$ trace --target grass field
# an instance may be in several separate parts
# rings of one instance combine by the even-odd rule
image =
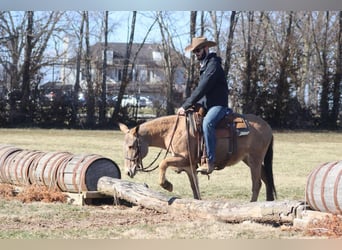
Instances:
[[[267,230],[260,225],[230,225],[214,222],[200,222],[192,218],[180,222],[168,229],[177,218],[169,218],[165,215],[159,217],[151,214],[151,218],[156,217],[152,222],[143,220],[141,213],[136,207],[134,212],[122,208],[104,207],[77,207],[65,204],[20,204],[16,201],[10,201],[0,200],[0,238],[147,238],[297,238],[302,236],[268,227]],[[342,159],[342,134],[334,132],[286,132],[274,132],[274,157],[273,162],[275,183],[278,195],[278,200],[304,200],[305,185],[308,175],[313,168],[323,163]],[[112,159],[120,166],[123,179],[128,179],[123,170],[123,163],[122,148],[123,134],[119,131],[59,130],[51,129],[47,130],[39,129],[0,129],[0,144],[10,144],[25,149],[47,151],[67,151],[73,153],[96,153]],[[209,179],[205,176],[199,176],[200,188],[203,199],[223,199],[249,201],[251,193],[251,183],[249,169],[242,162],[235,166],[214,172]],[[167,177],[174,185],[173,195],[191,199],[192,194],[187,177],[184,173],[178,174],[168,170]],[[150,173],[138,173],[135,178],[129,180],[148,184],[152,189],[167,193],[157,183],[158,170]],[[148,164],[155,158],[160,149],[151,148],[149,153],[143,163]],[[131,212],[135,214],[130,218],[134,221],[125,223],[120,221],[124,216],[129,217]],[[50,220],[58,221],[57,225],[50,230],[46,224]],[[263,186],[258,201],[265,201],[265,191]],[[104,219],[98,214],[106,214]],[[206,228],[208,233],[203,233]]]

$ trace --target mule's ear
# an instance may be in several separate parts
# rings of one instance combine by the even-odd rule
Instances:
[[[128,133],[129,132],[129,128],[124,124],[119,122],[118,124],[121,131],[125,133]]]
[[[139,125],[138,125],[132,129],[132,132],[134,136],[137,136],[139,131]]]

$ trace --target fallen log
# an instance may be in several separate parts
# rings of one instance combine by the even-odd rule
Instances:
[[[116,200],[121,199],[129,202],[149,209],[153,209],[160,212],[175,212],[188,213],[203,218],[213,219],[226,222],[232,222],[236,223],[248,220],[257,222],[270,223],[292,223],[297,213],[304,209],[303,202],[297,201],[283,201],[261,202],[239,202],[223,201],[205,200],[183,199],[172,196],[168,196],[150,189],[146,185],[109,177],[100,177],[97,186],[98,191],[106,195],[113,196]]]

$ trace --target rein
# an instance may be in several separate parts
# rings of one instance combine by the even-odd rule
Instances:
[[[158,165],[154,167],[152,167],[155,162],[156,162],[160,155],[163,149],[161,149],[155,159],[146,167],[144,167],[142,161],[141,162],[141,168],[138,168],[137,171],[146,172],[151,172],[158,168],[160,166]]]
[[[189,154],[189,157],[190,167],[192,171],[191,172],[194,180],[196,180],[197,176],[195,176],[196,169],[195,169],[197,164],[195,165],[192,161],[191,151],[190,144],[190,134],[189,136],[190,127],[189,127],[190,125],[186,118],[185,120],[186,124],[187,138],[187,146]],[[197,185],[195,181],[195,188],[197,193],[200,199],[200,194],[198,185]],[[187,113],[186,115],[188,116],[189,114]],[[209,179],[209,174],[208,177]]]
[[[137,156],[140,161],[141,168],[138,168],[137,171],[146,172],[151,172],[158,168],[159,166],[159,165],[152,167],[159,157],[160,156],[163,149],[160,150],[160,151],[154,160],[146,167],[143,166],[143,163],[140,154],[140,148],[139,137],[138,140],[138,145]],[[165,159],[170,150],[173,139],[178,125],[179,119],[179,115],[177,115],[177,117],[174,128],[173,129],[171,139],[165,153],[164,158]]]

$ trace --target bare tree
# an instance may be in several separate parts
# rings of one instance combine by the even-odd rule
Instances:
[[[329,118],[329,81],[330,83],[329,76],[329,68],[327,60],[328,60],[328,43],[329,21],[329,13],[327,10],[325,17],[326,18],[325,23],[324,34],[323,39],[323,43],[321,47],[321,51],[318,53],[321,55],[320,59],[322,70],[322,89],[320,105],[320,109],[321,121],[323,124],[323,126],[326,125]],[[317,45],[316,47],[318,49]],[[316,43],[317,44],[317,40]]]
[[[213,33],[214,40],[215,40],[217,44],[217,48],[218,48],[216,52],[219,57],[220,55],[220,50],[221,52],[220,45],[220,24],[222,21],[219,22],[219,18],[216,11],[209,11],[210,16],[211,18],[213,29],[214,30]],[[222,17],[223,16],[221,16],[220,21]]]
[[[103,56],[102,71],[102,75],[101,94],[101,100],[99,110],[99,123],[103,125],[105,124],[106,118],[106,94],[107,90],[106,86],[107,70],[107,59],[108,39],[108,11],[105,11],[104,16],[104,21],[103,19],[104,25],[104,43]]]
[[[330,126],[332,122],[330,119],[330,100],[332,100],[332,82],[331,67],[330,63],[332,54],[330,53],[331,41],[329,34],[330,34],[332,29],[331,14],[328,10],[325,12],[319,12],[316,18],[315,26],[314,24],[313,29],[313,41],[316,52],[317,61],[320,74],[320,100],[319,104],[320,114],[320,125],[324,127]]]
[[[340,126],[341,85],[342,59],[341,39],[342,13],[335,11],[304,11],[288,12],[280,11],[242,12],[190,11],[190,24],[185,32],[189,32],[190,43],[193,37],[207,34],[218,42],[217,54],[221,54],[224,60],[224,69],[228,77],[234,109],[260,114],[274,126],[287,127],[293,120],[305,114],[312,124],[318,120],[322,126],[334,128]],[[10,102],[12,114],[22,114],[20,118],[31,118],[40,111],[38,105],[34,105],[45,65],[61,65],[61,61],[57,61],[58,57],[63,56],[59,47],[66,33],[70,40],[75,52],[71,60],[65,60],[70,67],[70,74],[75,74],[71,69],[76,69],[76,77],[74,89],[73,113],[72,124],[76,126],[79,109],[78,94],[82,82],[80,78],[81,72],[87,84],[87,125],[92,126],[95,121],[96,102],[94,98],[99,98],[99,123],[105,122],[106,106],[106,52],[109,20],[107,11],[99,18],[93,20],[91,15],[98,16],[98,12],[67,12],[62,16],[62,12],[18,11],[0,11],[0,44],[1,84],[11,91],[16,90],[20,95],[17,102]],[[166,79],[165,90],[167,94],[168,113],[172,113],[175,96],[173,78],[176,67],[183,65],[187,70],[187,79],[185,96],[189,96],[193,87],[197,84],[197,67],[193,55],[189,59],[179,53],[173,59],[173,52],[177,49],[174,43],[178,36],[178,30],[183,30],[173,18],[172,12],[151,12],[159,24],[160,36],[153,39],[160,38]],[[122,67],[121,83],[117,102],[112,119],[117,120],[121,107],[120,103],[127,86],[134,79],[132,75],[138,68],[135,62],[147,36],[141,44],[134,44],[135,24],[140,19],[134,11],[127,45],[125,62]],[[95,37],[104,42],[102,53],[103,57],[94,63],[91,49],[91,42]],[[104,27],[104,32],[98,32],[100,21]],[[96,74],[91,69],[96,62]],[[299,121],[298,126],[305,124]]]
[[[71,123],[74,127],[75,126],[77,122],[77,117],[79,105],[78,98],[79,98],[80,86],[80,79],[81,67],[83,44],[84,31],[85,15],[80,15],[82,16],[80,24],[78,38],[78,42],[76,60],[76,74],[73,95],[73,110]]]
[[[33,30],[33,19],[34,15],[33,11],[27,11],[27,16],[26,37],[26,41],[24,49],[25,50],[24,55],[23,71],[22,84],[21,90],[22,90],[21,106],[21,110],[23,114],[28,113],[30,113],[30,108],[29,110],[30,102],[29,104],[30,98],[30,88],[31,72],[30,74],[31,66],[31,62],[33,46],[33,35],[34,37]]]
[[[35,101],[36,90],[41,78],[39,70],[49,62],[43,57],[48,44],[55,31],[57,33],[56,27],[61,17],[62,12],[35,12],[31,11],[21,12],[12,12],[8,11],[0,13],[0,30],[2,35],[7,38],[0,43],[6,52],[0,57],[0,61],[10,79],[9,91],[15,90],[20,91],[21,97],[20,108],[24,117],[28,119],[32,120],[33,112],[35,105],[31,105],[31,100]],[[15,108],[12,101],[11,110]]]
[[[200,36],[204,36],[205,32],[205,11],[201,11],[200,22]]]
[[[336,50],[336,69],[334,78],[333,91],[333,104],[331,117],[332,125],[335,129],[338,125],[338,122],[340,109],[341,99],[341,95],[342,73],[342,11],[338,11],[338,30],[336,33],[336,45],[337,43]]]
[[[291,39],[293,32],[293,12],[288,13],[288,19],[284,41],[281,46],[281,54],[280,61],[279,76],[277,86],[275,106],[275,117],[274,121],[276,125],[280,127],[286,125],[286,116],[288,108],[289,100],[289,92],[290,90],[287,75],[289,69],[288,67],[291,59],[290,54]]]
[[[267,40],[266,38],[269,30],[265,28],[266,20],[264,12],[256,12],[250,11],[246,13],[246,20],[244,17],[242,20],[242,31],[244,44],[244,52],[243,52],[245,61],[244,66],[242,73],[243,84],[242,88],[243,112],[247,113],[258,113],[259,105],[255,105],[258,95],[260,87],[261,87],[259,83],[260,81],[259,71],[263,53],[265,48],[267,44]],[[247,22],[245,25],[245,20]]]
[[[133,11],[132,19],[131,24],[130,35],[129,40],[127,44],[126,53],[124,60],[122,79],[118,95],[118,99],[116,103],[112,118],[113,121],[118,121],[121,102],[122,99],[125,92],[125,90],[130,81],[129,67],[131,54],[132,50],[133,40],[134,42],[135,27],[136,21],[137,11]]]
[[[162,38],[162,45],[164,57],[164,68],[166,75],[167,89],[166,94],[167,100],[167,104],[166,111],[168,115],[173,114],[174,114],[173,94],[174,84],[174,75],[177,65],[174,60],[174,56],[172,52],[172,37],[168,28],[164,20],[164,17],[162,12],[158,12],[157,14],[160,31]]]
[[[85,22],[86,29],[85,36],[85,44],[86,48],[85,57],[85,75],[87,87],[87,96],[86,100],[87,104],[87,125],[91,127],[93,127],[95,123],[95,102],[94,89],[91,71],[91,61],[90,44],[90,40],[89,19],[89,15],[88,11],[84,11],[83,14]]]
[[[312,43],[311,20],[311,14],[307,13],[302,13],[304,14],[298,17],[300,22],[297,26],[300,32],[301,36],[300,40],[303,45],[302,52],[300,56],[299,61],[302,65],[298,71],[299,75],[298,83],[297,87],[298,101],[302,107],[307,107],[305,100],[305,88],[310,85],[310,66],[312,55]]]
[[[224,66],[224,71],[226,75],[228,75],[231,64],[232,51],[233,47],[234,34],[235,30],[238,20],[238,16],[236,12],[237,11],[232,11],[230,17],[230,23],[228,37],[226,45],[225,61]]]
[[[191,94],[191,90],[194,83],[195,67],[195,58],[193,54],[191,54],[190,59],[190,65],[189,65],[187,81],[185,91],[185,97],[189,97]],[[196,27],[197,11],[191,11],[190,14],[190,42],[196,35]]]

